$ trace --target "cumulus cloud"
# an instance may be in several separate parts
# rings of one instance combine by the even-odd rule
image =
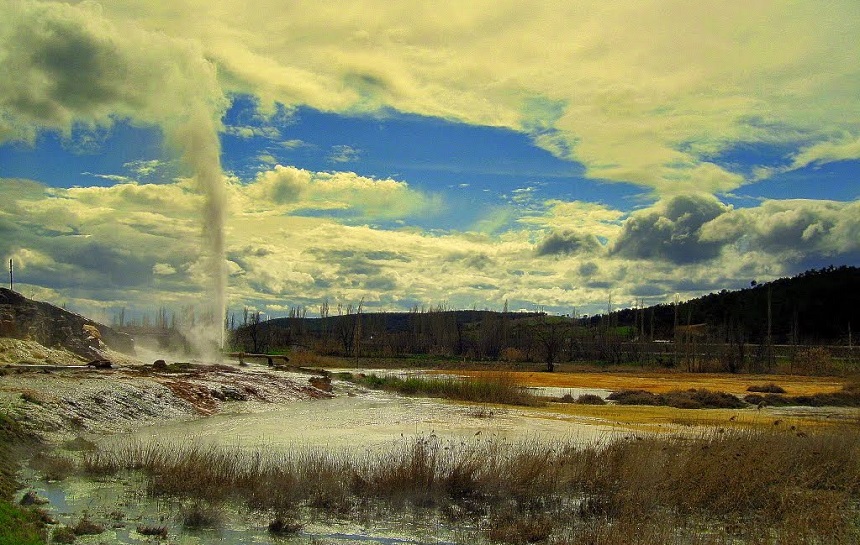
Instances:
[[[393,309],[408,299],[470,307],[477,302],[512,300],[512,306],[598,304],[612,285],[616,300],[665,292],[790,273],[809,256],[846,259],[859,253],[858,204],[771,200],[749,209],[731,209],[709,195],[734,190],[747,180],[708,159],[739,143],[789,144],[791,168],[860,157],[856,95],[860,73],[855,1],[721,4],[652,0],[630,3],[547,1],[537,5],[456,1],[410,5],[373,0],[357,1],[354,9],[262,0],[252,2],[181,0],[58,3],[29,0],[0,0],[0,141],[33,141],[39,130],[88,131],[83,143],[96,142],[117,119],[162,127],[170,144],[187,137],[186,151],[200,151],[204,166],[217,164],[217,130],[239,137],[273,139],[289,150],[309,144],[243,119],[226,128],[218,121],[231,91],[254,95],[268,112],[304,105],[326,112],[384,115],[387,109],[522,131],[553,154],[581,162],[592,179],[631,182],[652,189],[657,204],[630,215],[605,205],[557,200],[537,203],[534,192],[518,192],[528,201],[491,210],[466,233],[372,228],[372,224],[406,219],[444,207],[440,199],[398,180],[367,178],[351,172],[322,173],[275,165],[251,180],[231,180],[227,189],[233,208],[226,239],[233,301],[313,303],[325,297]],[[199,252],[197,218],[205,203],[191,179],[151,185],[165,165],[145,162],[126,165],[130,173],[99,173],[119,183],[109,188],[49,189],[35,182],[4,180],[0,208],[0,250],[19,261],[25,278],[50,290],[73,285],[82,300],[113,297],[123,285],[140,294],[157,285],[165,298],[190,299],[210,272]],[[343,146],[330,158],[348,162],[359,151]],[[581,255],[588,261],[534,258],[538,255]],[[597,258],[591,252],[601,247],[612,249]]]
[[[411,189],[407,183],[390,179],[377,179],[360,176],[351,172],[313,172],[298,168],[277,165],[272,169],[259,173],[254,180],[241,190],[248,203],[249,209],[266,210],[274,206],[296,213],[319,211],[342,211],[361,218],[380,220],[429,214],[438,209],[441,202],[439,197]]]
[[[221,110],[226,103],[215,76],[215,69],[194,42],[149,30],[123,20],[105,17],[99,5],[90,1],[75,5],[28,1],[3,2],[5,15],[0,23],[0,49],[3,59],[0,72],[0,139],[33,141],[39,128],[54,129],[69,134],[75,123],[110,126],[117,117],[134,119],[139,122],[175,126],[188,118],[188,104],[208,104],[214,112]]]
[[[555,232],[546,237],[537,245],[536,252],[537,256],[554,256],[593,252],[601,248],[600,243],[594,235],[590,234],[579,233],[571,231],[565,231],[561,232]]]
[[[722,245],[715,240],[701,239],[701,229],[704,224],[725,213],[728,208],[712,196],[689,195],[670,198],[654,207],[634,214],[624,224],[623,229],[615,243],[612,251],[615,255],[637,259],[661,259],[676,263],[689,263],[712,259],[719,255]]]
[[[706,243],[733,244],[739,249],[765,252],[774,255],[792,255],[801,258],[812,255],[835,256],[860,253],[860,202],[843,203],[830,201],[788,200],[780,201],[770,200],[755,208],[733,210],[707,223],[701,230],[701,240]]]

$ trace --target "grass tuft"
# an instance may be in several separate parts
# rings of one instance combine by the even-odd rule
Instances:
[[[180,509],[179,515],[183,528],[190,530],[215,529],[221,527],[223,520],[223,516],[221,511],[217,506],[201,501],[195,501],[188,504],[183,505]]]
[[[168,535],[168,530],[166,526],[161,526],[153,525],[151,526],[143,525],[136,528],[136,532],[141,535],[149,536],[154,537],[158,539],[167,539]]]

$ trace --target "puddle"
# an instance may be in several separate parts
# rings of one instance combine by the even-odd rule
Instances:
[[[45,507],[60,524],[73,527],[84,516],[104,527],[104,531],[98,535],[78,536],[75,542],[80,545],[109,543],[118,544],[167,543],[183,545],[201,545],[211,543],[230,545],[256,544],[273,545],[315,543],[402,545],[446,545],[463,542],[464,531],[468,533],[470,542],[479,543],[483,541],[473,530],[442,527],[437,518],[387,510],[383,518],[369,526],[344,522],[318,521],[312,513],[303,514],[304,527],[298,533],[287,536],[271,535],[267,529],[272,517],[267,514],[223,505],[216,507],[219,519],[216,527],[207,529],[188,529],[183,527],[182,518],[183,501],[164,499],[155,500],[148,498],[142,493],[143,481],[134,475],[124,478],[96,481],[79,478],[69,478],[61,482],[34,481],[31,488],[50,501]],[[166,528],[168,540],[159,539],[137,532],[141,527]]]

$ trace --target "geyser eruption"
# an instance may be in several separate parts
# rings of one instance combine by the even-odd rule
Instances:
[[[202,319],[194,331],[186,332],[197,350],[204,357],[220,360],[220,350],[223,346],[224,330],[224,319],[226,312],[226,280],[224,228],[226,204],[226,192],[220,162],[220,145],[216,123],[210,111],[205,108],[198,108],[191,112],[187,122],[180,127],[176,138],[182,147],[184,160],[193,170],[196,183],[205,198],[202,216],[204,245],[202,258],[207,282],[207,296]]]

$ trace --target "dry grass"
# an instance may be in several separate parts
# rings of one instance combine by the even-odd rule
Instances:
[[[590,388],[609,390],[638,389],[656,393],[664,393],[675,390],[704,389],[727,392],[736,395],[744,395],[751,384],[761,384],[777,382],[789,393],[795,395],[808,395],[834,392],[843,388],[844,381],[828,377],[815,377],[791,375],[758,375],[699,373],[690,373],[674,371],[656,371],[637,369],[633,371],[609,372],[596,372],[588,370],[580,372],[537,372],[505,371],[517,385],[531,387]],[[457,374],[477,378],[486,378],[498,373],[497,371],[469,370],[457,370]]]
[[[677,542],[677,536],[687,536],[685,543],[805,543],[820,539],[828,543],[850,543],[858,534],[857,520],[860,491],[860,432],[855,428],[813,432],[801,437],[792,431],[774,428],[768,431],[712,430],[693,437],[649,436],[588,446],[533,441],[514,444],[501,442],[444,443],[432,438],[411,439],[385,453],[351,454],[316,450],[277,453],[247,452],[195,446],[128,446],[113,452],[100,451],[84,455],[88,470],[102,473],[137,467],[149,475],[149,491],[213,503],[226,499],[240,500],[255,508],[294,513],[300,507],[312,507],[340,517],[353,516],[360,505],[372,501],[400,509],[407,507],[437,510],[447,521],[468,520],[483,527],[492,542],[523,543],[551,539],[559,543],[646,543],[623,538],[637,524],[642,535],[663,543]],[[726,541],[696,541],[707,535],[720,536]],[[781,541],[761,540],[761,535],[781,536]],[[676,531],[679,519],[686,522]]]

